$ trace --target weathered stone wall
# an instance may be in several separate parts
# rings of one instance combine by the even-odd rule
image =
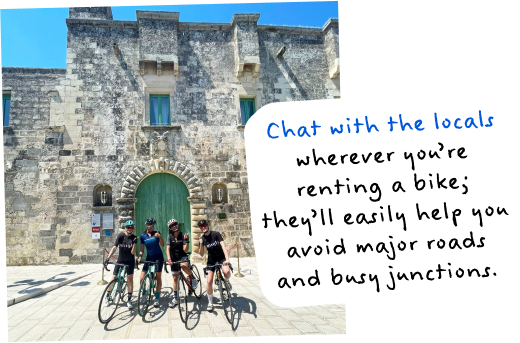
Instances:
[[[3,90],[11,92],[11,105],[9,126],[4,128],[4,167],[6,226],[7,264],[36,264],[48,261],[56,261],[56,229],[58,222],[56,217],[57,187],[62,178],[58,163],[61,140],[58,132],[54,140],[53,133],[48,129],[50,109],[56,101],[61,101],[54,97],[52,91],[62,83],[65,78],[66,69],[2,68]]]
[[[244,140],[239,103],[240,97],[254,97],[257,109],[272,102],[334,98],[339,96],[338,84],[329,77],[330,53],[326,46],[325,30],[255,25],[259,15],[235,15],[232,24],[178,23],[178,14],[139,12],[137,22],[127,22],[91,20],[94,13],[109,13],[92,8],[88,11],[72,10],[68,24],[67,69],[46,74],[3,68],[4,85],[12,89],[12,124],[4,138],[6,174],[6,220],[21,229],[26,238],[39,237],[26,250],[27,242],[8,241],[8,264],[28,263],[67,263],[100,262],[102,249],[113,244],[114,236],[92,240],[90,219],[93,211],[113,213],[116,226],[133,215],[133,196],[138,180],[144,175],[158,170],[150,161],[154,152],[154,132],[170,132],[166,141],[167,163],[163,170],[176,174],[189,186],[192,208],[192,233],[194,245],[200,232],[194,223],[201,218],[209,219],[214,229],[222,232],[228,245],[240,240],[242,255],[254,256],[250,214]],[[150,127],[148,96],[159,90],[170,94],[171,124],[165,127]],[[111,185],[113,193],[113,206],[93,208],[93,189],[100,184]],[[228,203],[212,205],[212,186],[217,182],[227,184]],[[39,117],[29,123],[20,119],[37,112]],[[216,219],[218,213],[227,213],[227,219]],[[237,69],[237,56],[246,62]],[[285,53],[277,54],[284,45]]]

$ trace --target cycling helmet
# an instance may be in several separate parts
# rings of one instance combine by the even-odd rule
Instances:
[[[125,228],[127,226],[135,226],[135,223],[131,220],[127,220],[124,224]]]
[[[167,225],[169,228],[172,224],[177,223],[179,222],[177,220],[172,218],[172,219],[169,220],[167,224]]]
[[[155,225],[156,223],[155,219],[151,218],[150,218],[146,220],[145,225]]]
[[[208,222],[205,220],[200,220],[198,223],[198,225],[199,227],[204,225],[208,225]]]

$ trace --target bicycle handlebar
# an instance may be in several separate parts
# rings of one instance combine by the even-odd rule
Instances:
[[[155,261],[142,261],[143,265],[155,264],[157,269],[158,267],[158,266],[161,262],[162,261],[159,260]],[[162,262],[165,265],[163,265],[166,272],[167,273],[169,273],[166,267],[167,266],[165,261]],[[139,264],[136,258],[136,266],[139,271],[138,264],[139,266]]]
[[[111,271],[108,268],[108,264],[113,264],[113,265],[127,268],[129,266],[127,265],[115,262],[109,261],[108,262],[103,264],[104,269],[108,271]]]

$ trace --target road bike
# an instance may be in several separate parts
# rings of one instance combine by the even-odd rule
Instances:
[[[226,284],[221,267],[224,265],[216,262],[216,264],[206,266],[203,270],[206,277],[208,269],[215,267],[214,278],[214,282],[218,287],[222,303],[223,308],[227,319],[230,324],[233,324],[233,307],[231,293]],[[233,271],[231,263],[227,263],[232,273]]]
[[[154,262],[152,261],[145,261],[143,265],[150,265],[146,274],[141,282],[138,295],[138,312],[140,316],[144,316],[146,313],[150,304],[152,303],[154,299],[156,286],[157,282],[156,277],[156,272],[159,264],[165,262],[158,260]]]
[[[99,321],[104,324],[110,321],[115,313],[120,303],[126,294],[127,286],[126,276],[127,272],[127,265],[118,263],[108,262],[108,264],[113,264],[120,267],[118,272],[115,278],[109,282],[103,293],[99,303],[98,314]],[[110,271],[107,267],[107,265],[104,265],[105,270]]]
[[[202,288],[200,275],[197,267],[188,260],[186,261],[180,261],[172,262],[172,265],[179,265],[186,262],[188,264],[188,268],[193,272],[191,276],[185,274],[182,268],[183,267],[179,267],[179,272],[180,278],[178,278],[177,289],[178,287],[177,298],[180,316],[183,323],[186,323],[188,314],[188,296],[196,295],[194,296],[200,300],[202,293]],[[193,278],[197,281],[198,285],[196,288],[193,288],[192,283]],[[188,290],[188,294],[186,294],[186,289]],[[191,253],[188,253],[188,258]]]

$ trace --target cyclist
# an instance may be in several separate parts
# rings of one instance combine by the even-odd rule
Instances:
[[[173,308],[177,305],[177,293],[180,268],[188,275],[191,280],[193,290],[197,287],[197,280],[192,276],[192,272],[188,265],[188,259],[187,252],[189,248],[189,237],[187,234],[183,236],[179,229],[179,225],[178,220],[172,219],[167,222],[169,229],[169,234],[167,238],[167,247],[166,251],[167,253],[168,265],[172,265],[172,268],[174,296],[169,306]],[[183,262],[180,264],[172,264],[172,258],[174,262]]]
[[[140,262],[146,246],[147,256],[146,261],[161,261],[156,267],[156,277],[157,283],[153,307],[159,307],[159,301],[162,284],[161,276],[164,259],[161,247],[164,247],[164,242],[159,232],[154,230],[156,222],[152,217],[146,220],[145,224],[147,228],[143,234],[140,237],[141,242],[138,263]],[[141,283],[151,264],[146,264],[142,269],[140,277],[140,283]]]
[[[133,274],[135,266],[135,257],[137,238],[133,233],[135,224],[132,220],[125,221],[125,232],[119,234],[116,238],[114,245],[110,251],[107,258],[104,263],[106,267],[110,258],[119,246],[119,253],[117,262],[121,264],[127,265],[127,272],[128,294],[127,306],[130,310],[133,308],[131,301],[133,289]],[[120,267],[116,265],[113,272],[112,280],[114,280],[119,271]],[[108,296],[105,300],[105,306],[108,306],[112,300]]]
[[[222,264],[222,271],[224,275],[225,283],[229,291],[231,291],[232,287],[229,280],[231,273],[229,266],[229,255],[224,241],[220,233],[216,231],[210,231],[208,224],[206,220],[199,220],[198,225],[203,234],[199,239],[199,253],[202,257],[204,254],[204,246],[208,249],[208,254],[207,265],[213,265],[216,263]],[[212,287],[215,268],[214,267],[207,270],[207,286],[208,306],[207,310],[210,312],[213,311],[213,291]]]

